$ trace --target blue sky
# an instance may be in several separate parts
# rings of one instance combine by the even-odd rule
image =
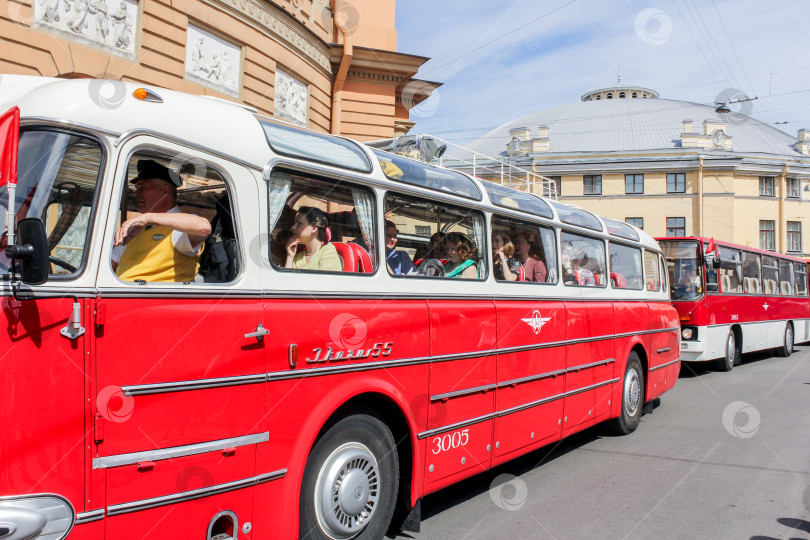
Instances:
[[[793,0],[773,2],[738,0],[599,1],[595,0],[504,0],[497,2],[478,0],[398,0],[395,7],[399,51],[431,57],[416,77],[444,83],[431,98],[412,111],[411,120],[417,122],[411,133],[431,133],[462,146],[508,121],[528,113],[576,101],[588,90],[615,85],[619,69],[623,83],[648,87],[658,91],[663,98],[713,104],[721,94],[758,99],[730,106],[795,136],[798,129],[810,126],[810,2]]]

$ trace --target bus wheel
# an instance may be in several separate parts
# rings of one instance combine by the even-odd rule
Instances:
[[[324,540],[362,539],[378,539],[383,537],[392,518],[398,490],[399,471],[394,439],[388,427],[376,417],[365,414],[356,414],[342,419],[332,426],[318,441],[307,459],[300,494],[299,538]]]
[[[719,371],[727,372],[732,370],[733,366],[738,364],[738,354],[736,342],[736,337],[733,330],[730,329],[727,337],[725,354],[723,357],[716,359],[716,365]]]
[[[625,435],[634,432],[640,423],[643,408],[644,390],[644,374],[638,354],[634,351],[629,354],[622,384],[621,411],[619,417],[612,420],[608,423],[608,428],[616,434]]]
[[[784,336],[784,341],[783,345],[776,350],[777,356],[782,357],[788,357],[792,354],[794,345],[793,328],[789,321],[786,325]]]

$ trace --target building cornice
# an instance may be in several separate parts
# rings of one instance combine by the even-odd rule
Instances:
[[[373,79],[388,82],[398,82],[411,79],[422,65],[430,59],[427,57],[365,47],[354,46],[353,55],[348,77],[355,77],[359,79]],[[344,48],[342,44],[329,44],[329,59],[333,66],[339,65],[343,56]]]
[[[269,35],[281,43],[300,53],[302,58],[321,71],[327,74],[333,74],[329,53],[329,46],[308,29],[297,21],[286,11],[268,2],[263,2],[255,0],[201,0],[211,6],[231,12],[257,29]]]

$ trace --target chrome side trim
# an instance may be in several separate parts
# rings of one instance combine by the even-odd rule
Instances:
[[[779,322],[797,321],[801,321],[808,320],[807,318],[787,318],[783,319],[770,319],[766,320],[756,321],[741,322],[737,321],[720,324],[713,324],[705,326],[708,328],[724,327],[728,327],[733,325],[737,325],[741,326],[750,325],[765,324]],[[696,326],[697,328],[701,328],[701,326]],[[693,324],[688,326],[694,326]]]
[[[111,517],[113,516],[189,501],[232,491],[282,478],[286,475],[287,469],[281,469],[270,473],[232,482],[231,482],[165,496],[109,506],[106,514]]]
[[[93,462],[93,469],[101,469],[132,464],[145,461],[156,461],[204,453],[269,441],[269,432],[261,433],[212,441],[148,451],[138,452],[95,458]]]
[[[75,525],[79,525],[96,521],[103,519],[105,515],[105,508],[96,510],[80,513],[76,515],[75,521]]]
[[[568,371],[565,369],[561,369],[555,371],[534,375],[529,376],[521,378],[509,380],[498,383],[498,388],[516,385],[524,383],[547,378],[551,377],[555,377],[564,374]]]
[[[526,410],[540,405],[588,391],[618,382],[621,378],[614,378],[602,382],[551,396],[530,402],[511,408],[448,425],[419,433],[417,436],[420,440],[425,438],[461,428],[488,420]]]
[[[652,372],[669,366],[677,363],[681,361],[681,360],[682,359],[678,358],[677,359],[655,367],[649,368],[649,372]]]
[[[522,346],[447,355],[420,357],[354,364],[288,371],[281,371],[227,378],[209,379],[140,385],[121,386],[124,394],[131,396],[154,394],[252,384],[266,381],[269,382],[382,369],[387,369],[431,363],[475,358],[550,348],[639,335],[680,331],[680,328],[667,328],[663,329],[600,336],[566,341],[558,341]],[[613,359],[606,359],[596,363],[570,368],[565,371],[573,371],[616,361]]]
[[[255,374],[251,375],[208,379],[139,385],[122,386],[123,394],[129,396],[136,396],[165,393],[224,387],[229,387],[261,383],[265,382],[266,378],[265,374]]]
[[[485,415],[437,428],[423,432],[418,434],[418,439],[423,439],[434,435],[451,431],[488,420],[494,419],[496,413],[491,413],[486,415]]]
[[[27,127],[43,123],[46,125],[53,127],[61,127],[68,126],[82,130],[88,131],[92,131],[113,137],[118,137],[121,133],[92,125],[68,120],[49,117],[35,116],[29,116],[21,118],[21,127]]]
[[[580,371],[586,369],[603,365],[607,365],[615,362],[615,358],[604,359],[599,361],[587,364],[576,366],[571,367],[566,369],[566,372],[571,372]]]
[[[496,384],[490,384],[477,387],[460,390],[437,395],[431,396],[430,400],[431,402],[443,400],[481,392],[485,392],[496,388]]]

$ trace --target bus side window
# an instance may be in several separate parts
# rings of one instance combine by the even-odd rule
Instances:
[[[491,258],[486,256],[487,244],[484,234],[484,218],[480,212],[406,195],[388,193],[385,198],[385,219],[388,230],[393,223],[396,233],[396,242],[394,246],[386,246],[386,265],[390,275],[410,277],[438,277],[481,280],[487,277],[487,260]],[[402,256],[410,257],[410,261],[403,261]]]
[[[768,295],[776,295],[780,294],[778,289],[779,271],[776,257],[764,256],[762,258],[764,293]]]
[[[149,223],[137,234],[128,238],[114,248],[112,265],[122,281],[143,282],[221,283],[233,281],[238,276],[240,260],[232,212],[232,195],[223,175],[213,167],[196,158],[184,160],[150,151],[132,154],[127,168],[126,187],[120,202],[120,214],[118,226],[145,213],[182,215],[186,224],[196,231],[207,229],[208,233],[186,232],[157,223]]]
[[[376,214],[373,193],[368,189],[331,179],[296,173],[274,171],[268,183],[268,197],[271,263],[278,269],[308,272],[339,272],[369,274],[376,272],[378,255],[375,250],[375,232]]]
[[[608,247],[610,266],[610,279],[612,287],[616,288],[640,290],[643,289],[642,264],[642,260],[641,251],[637,248],[629,247],[609,240]]]
[[[606,266],[604,241],[563,231],[561,235],[561,256],[562,280],[566,286],[589,286],[606,287],[607,282],[606,275]]]
[[[794,263],[796,291],[797,296],[807,296],[807,276],[806,265],[802,263],[797,262]]]
[[[744,251],[742,254],[743,260],[743,264],[742,268],[743,272],[744,292],[748,294],[761,294],[762,290],[761,267],[760,255],[753,253]]]
[[[719,272],[721,283],[721,292],[728,293],[741,293],[743,289],[741,277],[741,252],[737,250],[733,250],[726,248],[718,248],[721,261],[721,267]]]
[[[658,261],[658,257],[655,253],[645,250],[644,251],[644,269],[645,287],[647,291],[660,291],[661,289],[662,277],[660,271],[660,266]]]
[[[492,249],[493,271],[495,279],[499,281],[517,281],[552,284],[557,282],[556,246],[554,231],[548,228],[512,219],[492,216]],[[512,271],[503,270],[502,259],[506,261],[506,266]],[[516,275],[516,279],[512,279],[510,275]],[[499,253],[503,253],[503,258]]]

